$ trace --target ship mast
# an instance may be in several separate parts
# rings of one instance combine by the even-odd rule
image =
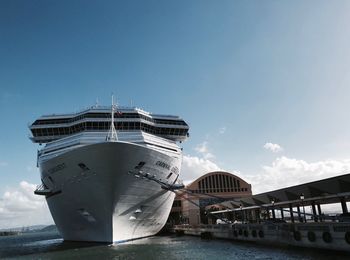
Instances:
[[[107,141],[109,141],[113,142],[118,141],[117,132],[114,125],[114,120],[115,108],[114,101],[114,97],[112,94],[112,98],[111,115],[111,125],[110,129],[106,138]]]

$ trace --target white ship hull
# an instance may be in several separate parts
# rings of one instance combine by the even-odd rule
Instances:
[[[181,161],[181,156],[171,156],[155,150],[136,144],[124,142],[102,142],[77,148],[40,163],[40,170],[43,183],[48,187],[51,193],[47,197],[47,203],[59,231],[65,240],[79,241],[118,242],[154,235],[162,229],[169,215],[175,195],[173,192],[162,189],[158,183],[144,178],[136,178],[134,174],[140,170],[134,168],[141,162],[145,163],[141,170],[170,184],[174,183],[178,177],[176,173],[169,175],[174,166],[180,169]]]

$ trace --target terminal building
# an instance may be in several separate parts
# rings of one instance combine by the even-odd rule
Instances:
[[[175,225],[173,229],[177,234],[200,236],[204,238],[213,238],[230,239],[240,241],[248,241],[270,245],[287,245],[350,252],[350,214],[348,209],[350,202],[350,174],[339,175],[334,177],[297,185],[253,195],[247,195],[251,192],[249,184],[245,183],[240,179],[240,189],[237,184],[237,177],[228,173],[217,172],[205,175],[188,186],[192,189],[198,186],[199,192],[198,203],[193,203],[191,207],[184,198],[189,198],[188,194],[195,198],[195,192],[184,189],[184,194],[178,197],[177,201],[181,201],[181,213],[185,221],[186,225]],[[205,178],[211,174],[229,176],[236,179],[236,187],[231,187],[225,189],[223,182],[217,194],[221,197],[225,195],[240,197],[232,200],[226,200],[218,203],[222,208],[217,209],[217,204],[210,204],[198,212],[189,209],[195,209],[194,204],[198,205],[207,201],[213,202],[212,197]],[[226,178],[220,177],[226,180],[226,184],[232,184]],[[216,226],[212,220],[218,219]],[[200,225],[195,225],[200,222]]]
[[[248,183],[241,178],[228,172],[216,171],[205,174],[186,186],[184,190],[178,191],[167,223],[174,224],[187,224],[191,225],[206,224],[210,224],[214,223],[216,219],[210,213],[211,211],[222,210],[226,208],[220,204],[223,202],[252,196],[252,191],[251,184]]]

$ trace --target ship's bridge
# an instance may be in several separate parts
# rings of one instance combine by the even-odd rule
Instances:
[[[109,131],[111,124],[111,107],[96,106],[74,114],[46,115],[41,117],[29,126],[33,136],[31,138],[33,142],[41,143],[45,143],[60,139],[77,133],[86,131],[97,132]],[[137,108],[117,107],[114,116],[114,125],[117,131],[141,131],[175,141],[182,141],[187,140],[189,127],[184,120],[177,116],[167,115],[152,114]]]

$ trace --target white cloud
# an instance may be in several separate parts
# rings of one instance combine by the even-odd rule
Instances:
[[[350,159],[344,160],[327,160],[309,163],[303,160],[289,158],[282,156],[274,160],[271,166],[263,166],[261,172],[255,175],[249,176],[245,179],[252,184],[254,194],[265,192],[277,189],[323,179],[339,175],[345,174],[350,172]]]
[[[0,228],[6,228],[17,227],[40,224],[49,224],[53,223],[53,222],[44,197],[40,196],[34,195],[34,191],[36,187],[36,185],[23,181],[14,189],[10,189],[5,192],[0,199]]]
[[[191,182],[201,176],[209,172],[220,170],[220,167],[213,162],[207,159],[203,158],[195,157],[197,156],[184,155],[183,157],[181,173],[181,179],[183,179],[185,184],[187,184]]]
[[[208,142],[206,141],[203,142],[196,147],[195,146],[195,151],[196,151],[201,154],[204,158],[205,159],[210,159],[214,158],[214,155],[213,154],[209,152],[208,146]]]
[[[268,142],[270,143],[265,143],[265,145],[263,147],[267,150],[269,150],[273,152],[273,153],[277,153],[283,151],[283,149],[279,144],[275,144]]]
[[[208,151],[207,145],[207,141],[204,141],[204,142],[198,145],[195,149],[197,152],[202,153],[207,153]]]
[[[226,127],[221,127],[219,130],[219,134],[224,134],[226,131]]]

